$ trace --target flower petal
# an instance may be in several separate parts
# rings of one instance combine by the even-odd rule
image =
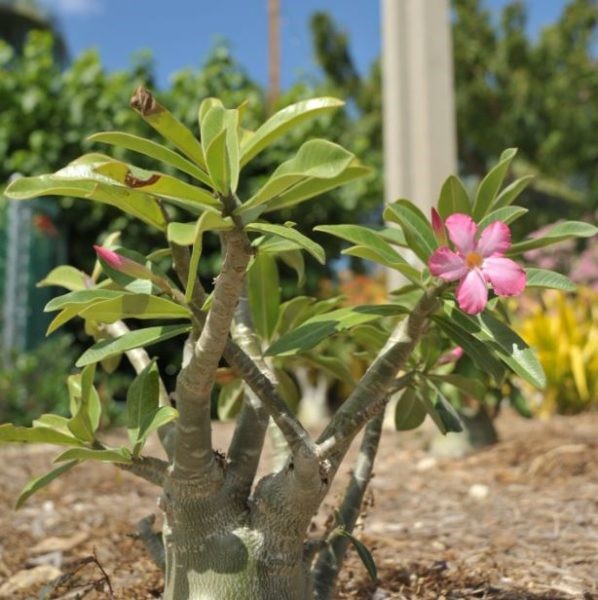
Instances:
[[[490,257],[485,259],[482,268],[485,277],[492,285],[497,294],[503,296],[511,296],[520,294],[524,290],[526,283],[526,275],[524,270],[516,263],[510,259],[501,257]]]
[[[465,276],[468,270],[465,262],[463,258],[451,250],[447,247],[443,247],[436,250],[429,259],[428,264],[431,274],[435,276],[440,277],[446,281],[455,281]]]
[[[477,226],[470,216],[461,213],[457,213],[449,216],[446,220],[445,224],[451,240],[461,254],[465,255],[475,249],[475,236],[477,232]]]
[[[469,314],[477,314],[483,311],[487,303],[488,297],[488,291],[486,282],[480,269],[476,268],[469,271],[458,287],[456,294],[459,307],[465,312]]]
[[[502,256],[508,249],[511,245],[511,233],[509,227],[504,223],[500,221],[495,221],[488,225],[481,233],[477,246],[477,250],[483,257],[498,256]]]

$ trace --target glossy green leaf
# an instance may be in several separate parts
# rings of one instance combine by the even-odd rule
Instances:
[[[85,442],[92,442],[95,438],[95,433],[99,425],[101,416],[101,402],[97,391],[93,385],[93,381],[95,373],[95,363],[85,367],[81,373],[69,376],[67,380],[70,400],[70,407],[72,418],[68,420],[67,426],[74,436]]]
[[[354,159],[354,155],[337,144],[321,139],[313,139],[304,143],[293,158],[281,164],[262,188],[240,207],[235,212],[239,215],[246,215],[250,210],[273,201],[296,185],[311,180],[323,180],[332,179],[342,174]]]
[[[445,435],[450,432],[459,432],[463,431],[461,420],[457,412],[448,399],[444,396],[439,388],[432,382],[427,379],[417,390],[417,395],[425,409],[432,419],[441,433]]]
[[[421,280],[420,270],[410,265],[406,260],[399,256],[399,260],[388,260],[387,256],[381,254],[370,247],[358,245],[349,247],[341,252],[344,255],[348,255],[357,257],[368,260],[395,270],[401,273],[414,284],[421,285]]]
[[[341,528],[336,530],[338,534],[348,538],[356,550],[358,555],[365,567],[372,581],[375,583],[377,582],[377,569],[375,563],[371,554],[367,547],[353,535],[344,529]]]
[[[25,443],[45,443],[57,445],[76,446],[82,446],[81,442],[71,435],[46,427],[31,427],[33,428],[15,426],[11,424],[4,424],[0,426],[0,444],[20,442]]]
[[[164,325],[131,331],[115,338],[101,340],[83,353],[76,363],[76,367],[82,367],[86,365],[99,362],[114,356],[118,356],[123,353],[136,348],[149,346],[172,338],[190,331],[190,325]]]
[[[445,181],[441,189],[438,205],[438,212],[444,220],[453,213],[471,214],[471,203],[467,192],[463,184],[459,178],[451,174]]]
[[[198,140],[191,131],[155,99],[151,93],[143,88],[139,88],[131,101],[132,108],[151,126],[185,155],[201,168],[205,168],[204,153]]]
[[[292,241],[300,247],[304,249],[314,257],[321,264],[325,264],[325,253],[323,248],[318,244],[296,230],[290,227],[268,223],[254,223],[246,225],[245,229],[247,230],[280,237]]]
[[[244,395],[244,384],[241,379],[237,379],[221,386],[218,398],[217,411],[219,420],[224,421],[234,419],[237,415],[242,407]]]
[[[384,216],[385,220],[393,222],[401,226],[409,247],[418,256],[422,262],[426,263],[429,257],[438,246],[438,242],[435,236],[430,223],[420,210],[413,204],[406,200],[399,200],[390,205],[389,203],[384,212]]]
[[[185,208],[195,208],[201,210],[213,208],[220,208],[220,203],[211,192],[204,189],[187,183],[172,176],[155,171],[150,171],[114,160],[95,166],[94,171],[110,178],[127,187],[159,196],[163,198],[177,201],[177,204]]]
[[[111,323],[126,318],[149,319],[187,319],[191,316],[189,309],[166,298],[153,296],[148,294],[124,294],[126,295],[95,303],[79,313],[82,318]]]
[[[151,416],[149,415],[143,423],[140,429],[138,441],[135,447],[135,452],[139,453],[150,435],[168,423],[174,420],[178,417],[178,412],[174,407],[168,406],[162,406],[155,411]]]
[[[276,389],[280,396],[293,412],[297,411],[301,398],[301,393],[294,379],[283,369],[279,368],[275,368],[275,375],[277,382]]]
[[[296,296],[280,305],[277,322],[275,330],[279,335],[286,333],[288,330],[293,328],[306,319],[307,308],[315,302],[314,298],[303,296]]]
[[[81,157],[83,162],[75,161],[63,169],[53,174],[16,179],[5,190],[6,195],[14,199],[21,200],[50,195],[74,197],[92,200],[114,206],[148,224],[161,230],[166,229],[166,223],[164,215],[156,199],[148,194],[118,185],[115,181],[93,171],[93,165],[85,162],[86,157]]]
[[[505,369],[501,361],[495,357],[486,344],[478,339],[468,331],[457,325],[449,318],[441,315],[434,315],[432,318],[447,336],[457,345],[463,348],[465,352],[478,366],[483,371],[489,374],[498,383],[502,382],[505,374]]]
[[[38,282],[37,287],[47,287],[52,286],[63,287],[72,291],[77,291],[86,289],[90,283],[90,278],[83,272],[69,265],[63,265],[52,269],[45,278]]]
[[[270,340],[274,332],[277,323],[280,298],[279,275],[275,260],[271,254],[261,253],[259,250],[247,273],[247,286],[249,302],[251,307],[253,323],[260,337],[265,340]]]
[[[352,331],[352,336],[355,341],[369,350],[376,353],[384,346],[389,336],[389,334],[378,327],[370,324],[364,324],[354,328]]]
[[[353,160],[345,170],[337,176],[324,179],[308,179],[295,184],[264,205],[260,206],[255,212],[258,217],[262,212],[266,213],[294,206],[300,203],[346,184],[370,174],[372,169],[360,164],[357,160]],[[254,220],[251,210],[244,217],[244,221],[247,222]]]
[[[273,343],[266,352],[267,355],[278,356],[292,354],[309,350],[334,333],[344,330],[387,316],[395,316],[406,312],[405,308],[395,305],[365,305],[363,306],[349,307],[338,309],[311,317],[295,329],[288,332]]]
[[[93,289],[77,290],[56,297],[49,301],[44,308],[44,312],[50,312],[67,308],[83,308],[91,305],[96,302],[117,298],[127,295],[127,292],[113,290],[101,289]]]
[[[511,162],[517,152],[517,148],[511,148],[504,151],[501,155],[499,163],[489,171],[487,175],[483,178],[478,187],[474,201],[472,213],[473,219],[477,222],[490,210],[496,198],[504,180]]]
[[[415,429],[421,425],[425,419],[427,413],[426,409],[412,388],[407,388],[401,395],[398,400],[395,407],[395,427],[397,431],[405,431]]]
[[[193,244],[189,266],[189,270],[185,293],[185,299],[188,304],[191,301],[197,276],[197,271],[203,248],[203,236],[206,231],[219,231],[232,229],[233,225],[229,217],[223,219],[218,213],[210,213],[206,212],[199,217],[195,225],[194,230]]]
[[[354,377],[345,361],[340,358],[333,356],[327,356],[314,351],[301,354],[300,360],[311,364],[320,372],[326,373],[331,376],[348,385],[354,385]]]
[[[68,435],[72,435],[68,427],[68,418],[58,415],[46,413],[34,420],[33,419],[32,427],[47,427]]]
[[[54,332],[69,321],[77,316],[79,311],[78,311],[77,307],[69,307],[59,312],[57,316],[52,320],[47,330],[45,335],[47,336]]]
[[[506,206],[492,211],[483,218],[478,224],[478,230],[481,231],[490,224],[494,222],[499,221],[509,224],[527,213],[528,209],[516,206]]]
[[[528,175],[517,179],[502,190],[495,200],[491,207],[494,210],[510,205],[528,186],[535,177],[532,175]]]
[[[63,464],[45,474],[35,478],[29,481],[22,490],[18,497],[14,508],[17,510],[22,507],[28,498],[41,489],[45,487],[61,475],[73,468],[78,462],[78,460],[74,460]]]
[[[143,433],[144,424],[150,420],[158,409],[159,405],[159,374],[155,361],[151,361],[137,376],[130,385],[127,394],[127,428],[130,441],[134,446],[134,454],[138,453],[140,449],[138,445]]]
[[[525,269],[527,277],[526,288],[535,287],[556,289],[569,292],[575,291],[577,288],[575,284],[566,276],[554,271],[534,268],[527,268]]]
[[[242,167],[264,149],[288,131],[306,120],[337,109],[344,105],[343,101],[333,98],[323,97],[302,101],[287,107],[276,113],[271,117],[242,145],[240,162]]]
[[[461,312],[454,304],[445,301],[443,309],[445,313],[454,324],[465,330],[487,346],[497,357],[513,371],[532,385],[539,388],[543,388],[547,382],[541,365],[532,349],[513,330],[486,311],[474,317]]]
[[[548,231],[539,237],[532,238],[513,244],[506,254],[509,256],[520,254],[527,251],[548,246],[572,238],[586,238],[594,236],[598,234],[598,228],[590,223],[575,221],[565,221],[556,224]]]
[[[197,180],[211,187],[212,183],[206,172],[193,163],[176,152],[156,142],[138,136],[123,132],[115,132],[102,132],[94,134],[88,137],[88,140],[114,145],[121,147],[154,159],[160,162],[171,166],[193,177]]]
[[[73,448],[62,453],[53,460],[56,462],[73,461],[71,460],[81,461],[94,460],[106,462],[130,464],[132,460],[131,452],[127,448],[109,449]]]
[[[297,278],[297,286],[303,286],[305,282],[305,262],[303,254],[300,250],[289,250],[291,251],[282,252],[275,255],[288,266],[295,271]]]
[[[468,396],[476,399],[480,401],[484,400],[486,392],[485,386],[481,381],[453,373],[447,375],[427,373],[427,378],[438,386],[445,384],[451,385],[456,388],[461,392]]]

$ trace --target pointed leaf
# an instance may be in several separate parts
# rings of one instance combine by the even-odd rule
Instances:
[[[510,148],[503,152],[497,165],[489,171],[479,184],[473,204],[472,216],[475,221],[479,221],[491,208],[504,180],[511,162],[518,150],[514,148]]]
[[[63,287],[72,291],[83,290],[87,288],[90,281],[89,277],[83,272],[69,265],[63,265],[55,268],[43,279],[37,285],[37,287],[45,287],[54,286]]]
[[[567,277],[557,272],[549,270],[533,268],[525,268],[527,279],[526,284],[526,288],[535,287],[556,289],[569,292],[575,291],[578,287]]]
[[[323,248],[318,244],[291,227],[282,226],[269,223],[254,223],[246,225],[245,229],[249,231],[254,231],[279,237],[290,240],[311,254],[320,264],[325,264],[325,253]]]
[[[0,444],[17,442],[26,443],[44,443],[57,445],[78,446],[82,446],[81,442],[71,435],[46,427],[37,427],[31,428],[15,426],[11,424],[4,424],[0,426]]]
[[[529,175],[517,179],[502,190],[495,200],[491,207],[494,210],[510,205],[528,186],[534,178],[534,175]]]
[[[592,224],[578,221],[565,221],[556,224],[548,231],[540,237],[530,238],[521,242],[513,244],[506,254],[509,256],[517,255],[530,250],[543,247],[557,243],[570,238],[586,238],[594,236],[598,233],[598,228]]]
[[[205,168],[205,161],[201,145],[193,133],[156,100],[150,92],[143,87],[139,87],[131,100],[131,107],[151,126],[201,168]]]
[[[54,480],[78,464],[78,460],[73,460],[63,464],[45,474],[35,478],[29,481],[22,490],[16,502],[15,508],[17,510],[22,507],[28,498],[41,489],[47,486]]]
[[[423,423],[427,414],[426,409],[412,388],[407,388],[398,399],[395,409],[395,427],[397,431],[405,431],[415,429]]]
[[[528,209],[516,206],[507,206],[493,210],[485,216],[478,224],[479,231],[483,231],[488,225],[494,222],[499,221],[509,224],[527,213]]]
[[[72,448],[64,452],[54,459],[54,462],[72,461],[73,460],[78,461],[95,460],[107,462],[130,464],[132,461],[130,452],[127,448],[109,449],[103,449],[105,450],[86,448]]]
[[[138,136],[123,132],[102,132],[91,135],[86,139],[93,141],[114,145],[136,152],[165,164],[169,165],[193,177],[197,180],[211,187],[212,183],[207,173],[196,165],[176,152],[156,142]]]
[[[438,212],[444,220],[453,213],[471,214],[471,205],[468,194],[463,184],[459,178],[451,174],[445,181],[441,189],[440,196],[438,203]]]
[[[190,325],[164,325],[131,331],[116,338],[106,339],[100,341],[83,353],[76,363],[76,367],[82,367],[86,365],[99,362],[111,357],[118,356],[123,353],[136,348],[149,346],[172,338],[190,331]]]
[[[241,167],[248,162],[265,148],[289,130],[306,120],[342,107],[344,103],[338,99],[324,97],[302,101],[287,107],[276,113],[265,122],[248,140],[241,148]]]
[[[430,223],[420,210],[413,204],[406,200],[398,200],[397,202],[388,205],[383,213],[385,219],[396,223],[401,226],[409,247],[418,256],[422,262],[426,263],[429,257],[438,246],[438,242],[435,236]]]
[[[143,422],[139,432],[139,437],[134,449],[134,454],[138,455],[141,451],[146,441],[151,434],[178,417],[178,412],[174,407],[168,406],[162,406],[156,410],[153,414],[149,415]]]
[[[248,296],[255,328],[263,340],[270,340],[275,329],[280,301],[279,275],[277,266],[273,256],[267,253],[261,253],[259,250],[248,271],[247,282]]]
[[[341,535],[349,539],[357,552],[359,557],[363,563],[372,581],[375,583],[377,582],[377,569],[375,563],[371,554],[367,547],[353,535],[344,529],[341,528],[336,531]]]
[[[152,418],[159,406],[159,375],[155,361],[152,361],[138,374],[129,387],[127,394],[127,426],[129,437],[131,444],[136,445],[141,436],[144,423]]]
[[[126,318],[149,319],[187,319],[191,316],[189,309],[171,300],[146,294],[126,294],[119,297],[95,303],[81,311],[79,315],[85,319],[90,319],[110,323]]]

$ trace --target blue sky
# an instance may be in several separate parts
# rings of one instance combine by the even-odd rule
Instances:
[[[97,47],[108,70],[127,68],[133,54],[140,49],[150,49],[154,55],[160,87],[167,85],[170,73],[187,66],[200,66],[218,36],[229,40],[234,55],[259,82],[265,83],[267,78],[267,0],[97,0],[41,0],[58,18],[72,56],[89,47]],[[309,15],[316,10],[325,10],[331,13],[338,24],[350,34],[353,55],[360,70],[365,70],[378,54],[380,45],[379,0],[281,0],[282,87],[286,87],[301,75],[317,73],[311,50],[308,23]],[[535,34],[543,25],[555,21],[566,4],[566,0],[527,0],[530,33]],[[491,11],[498,11],[508,0],[484,0]]]

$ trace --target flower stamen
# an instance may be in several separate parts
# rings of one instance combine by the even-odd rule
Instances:
[[[480,267],[483,263],[483,258],[481,254],[475,251],[471,251],[466,255],[465,260],[468,268],[473,268]]]

